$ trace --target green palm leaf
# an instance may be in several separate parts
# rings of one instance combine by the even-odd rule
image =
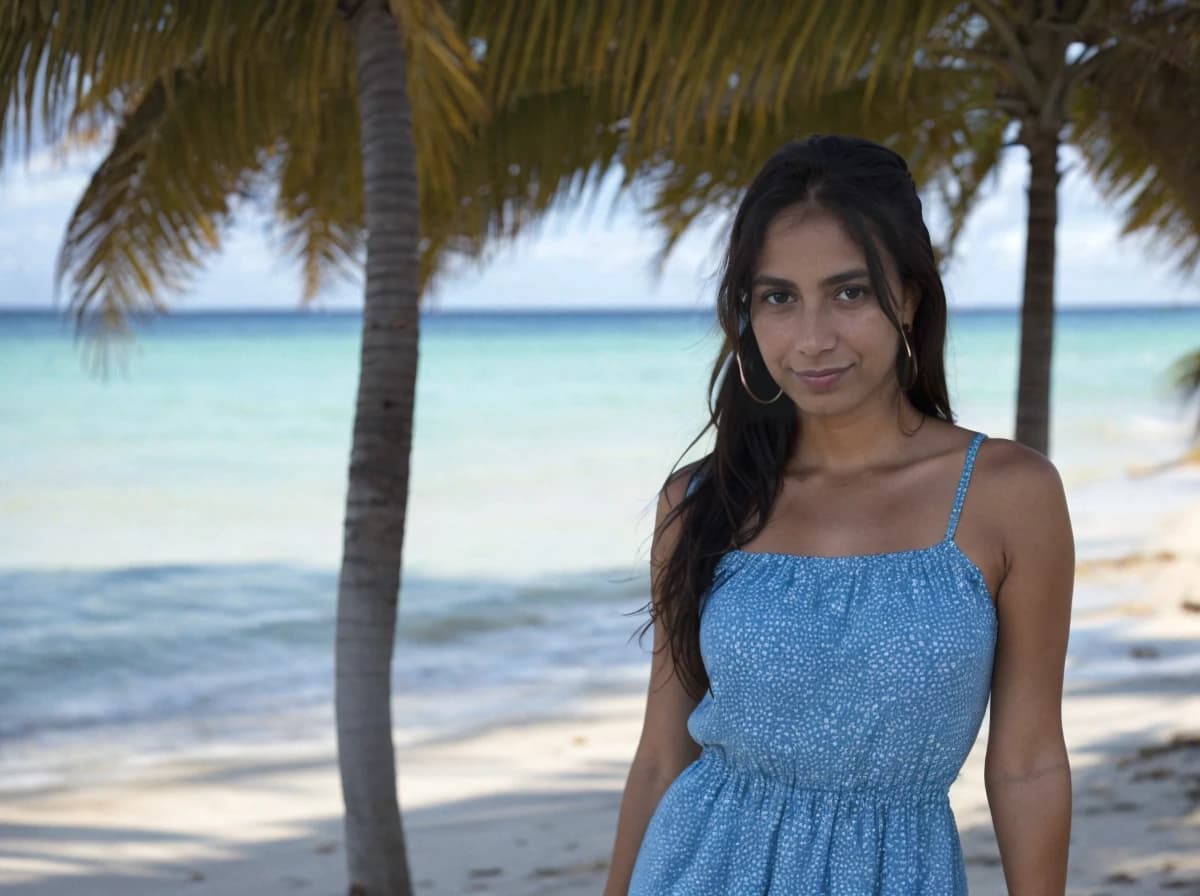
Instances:
[[[915,181],[926,186],[945,207],[950,221],[944,250],[948,252],[1004,147],[1003,135],[1006,122],[990,105],[991,80],[977,72],[948,69],[918,69],[911,72],[904,97],[872,90],[867,77],[810,101],[797,92],[784,106],[784,125],[757,130],[744,120],[756,113],[746,105],[735,111],[741,118],[723,126],[735,137],[728,147],[665,149],[643,155],[631,151],[622,158],[629,167],[628,179],[647,184],[654,194],[647,211],[664,238],[654,264],[660,271],[673,248],[697,220],[721,210],[732,211],[746,185],[770,153],[784,142],[811,132],[858,133],[896,149],[908,159]]]
[[[439,273],[458,263],[483,264],[505,245],[536,227],[547,211],[572,204],[591,193],[608,171],[618,164],[623,135],[621,129],[610,122],[585,87],[569,86],[545,92],[524,94],[501,106],[466,140],[447,147],[451,178],[426,182],[421,194],[422,282],[428,287]]]
[[[1100,51],[1089,63],[1072,96],[1072,141],[1078,148],[1104,197],[1123,204],[1124,234],[1145,230],[1158,238],[1158,250],[1168,256],[1174,256],[1182,273],[1193,273],[1200,264],[1200,156],[1193,150],[1200,130],[1200,10],[1190,4],[1140,23],[1116,25],[1116,35],[1127,31],[1131,39],[1116,42]]]
[[[879,0],[850,4],[771,2],[739,5],[720,2],[681,2],[644,3],[639,0],[579,0],[566,6],[546,0],[527,3],[456,2],[455,20],[463,34],[485,46],[488,63],[482,79],[489,101],[521,91],[539,92],[571,84],[598,85],[614,118],[625,118],[630,138],[651,145],[678,145],[700,138],[708,149],[733,138],[719,127],[726,109],[752,104],[754,125],[764,127],[769,113],[782,120],[785,101],[796,88],[809,99],[858,77],[869,59],[884,58],[907,60],[935,22],[958,5],[947,0],[918,0],[901,4]],[[871,89],[885,84],[885,73],[867,72]],[[902,61],[897,66],[902,75],[909,65]],[[794,77],[803,68],[805,79]]]
[[[188,71],[182,70],[158,83],[141,98],[121,124],[111,150],[97,168],[70,219],[58,259],[56,283],[68,278],[72,289],[72,309],[81,325],[100,323],[111,326],[148,303],[153,310],[163,310],[159,291],[181,289],[211,251],[217,248],[238,196],[249,193],[278,132],[268,113],[260,119],[260,127],[251,133],[230,115],[234,106],[223,103],[228,91],[205,77],[202,65]]]
[[[302,274],[302,300],[309,301],[332,281],[345,279],[359,268],[365,243],[362,167],[359,161],[361,141],[357,103],[352,84],[345,84],[343,92],[330,87],[324,92],[315,129],[309,141],[285,140],[272,170],[277,189],[275,209],[283,231],[282,250],[297,260]]]

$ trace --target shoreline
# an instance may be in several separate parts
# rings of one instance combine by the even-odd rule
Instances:
[[[336,893],[344,888],[340,800],[335,753],[319,746],[266,745],[242,759],[176,760],[153,764],[134,780],[61,789],[0,802],[0,888],[6,893],[53,896],[177,893],[244,894],[293,891]],[[590,700],[578,713],[547,721],[501,726],[470,738],[398,752],[398,783],[416,892],[505,894],[598,893],[605,878],[624,779],[640,728],[644,694]],[[1115,885],[1137,883],[1141,892],[1200,888],[1200,859],[1193,847],[1200,832],[1200,725],[1189,728],[1184,720],[1200,718],[1200,700],[1190,678],[1147,676],[1070,684],[1064,699],[1064,718],[1072,764],[1074,810],[1069,894],[1098,894]],[[978,740],[950,793],[973,894],[1005,893],[982,780],[987,728],[986,716]],[[1159,631],[1176,627],[1167,614],[1156,617]]]
[[[1063,712],[1073,780],[1072,850],[1068,894],[1200,891],[1200,678],[1200,499],[1157,519],[1153,535],[1131,551],[1079,560]],[[0,791],[0,891],[28,896],[175,894],[337,893],[345,888],[340,789],[332,731],[323,739],[206,745],[201,751],[130,762],[114,780],[84,780],[85,765],[63,785],[21,792]],[[398,787],[416,893],[486,893],[501,896],[599,892],[605,879],[624,781],[641,730],[645,683],[624,692],[575,699],[556,716],[503,723],[465,736],[439,737],[397,749]],[[950,793],[973,895],[998,896],[1005,891],[982,780],[988,721],[985,715],[978,739]]]

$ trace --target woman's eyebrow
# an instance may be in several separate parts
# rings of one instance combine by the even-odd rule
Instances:
[[[837,273],[824,278],[821,282],[822,286],[826,287],[834,285],[850,280],[868,277],[870,272],[863,268],[856,268]],[[752,286],[769,286],[797,290],[796,284],[788,279],[767,274],[763,274],[755,277],[752,282]]]
[[[869,272],[863,268],[855,268],[838,273],[825,278],[821,282],[823,286],[832,286],[850,280],[869,277]]]

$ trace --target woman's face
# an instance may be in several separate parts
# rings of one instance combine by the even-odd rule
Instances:
[[[889,399],[899,388],[894,360],[903,349],[900,336],[880,305],[888,298],[874,295],[864,254],[836,217],[821,209],[810,207],[782,210],[769,225],[752,282],[750,297],[752,330],[770,375],[805,415],[840,416],[874,402]],[[916,306],[916,290],[903,289],[893,257],[881,246],[879,252],[891,293],[904,303],[896,312],[901,322],[911,323]]]

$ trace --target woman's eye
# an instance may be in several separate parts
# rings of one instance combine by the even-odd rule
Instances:
[[[783,302],[775,302],[771,301],[772,298],[777,297],[786,301],[789,297],[788,293],[778,292],[771,292],[769,293],[764,293],[761,297],[761,301],[767,304],[780,304]]]
[[[840,296],[846,295],[846,301],[854,301],[864,297],[869,294],[869,290],[864,287],[858,286],[845,286],[835,295]]]

